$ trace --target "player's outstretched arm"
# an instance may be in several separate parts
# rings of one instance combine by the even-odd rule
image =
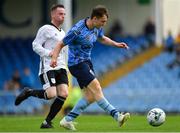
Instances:
[[[52,57],[51,60],[50,66],[54,68],[55,67],[57,66],[57,59],[62,48],[65,46],[61,40],[60,43],[59,41],[54,49],[53,49],[51,57]]]
[[[120,48],[124,48],[129,49],[128,45],[126,43],[122,42],[118,42],[114,41],[108,37],[106,36],[104,36],[100,39],[99,40],[100,42],[107,45],[114,46]]]

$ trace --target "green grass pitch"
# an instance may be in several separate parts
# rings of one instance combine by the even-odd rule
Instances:
[[[140,115],[132,115],[130,119],[128,121],[124,126],[120,128],[117,126],[117,122],[114,121],[110,116],[106,115],[82,115],[75,121],[79,124],[76,125],[77,131],[75,132],[180,132],[180,115],[167,115],[166,120],[166,121],[162,126],[158,127],[153,127],[147,124],[146,116]],[[59,124],[60,118],[58,117],[57,116],[53,122],[54,128],[52,129],[39,129],[40,125],[44,118],[44,116],[15,116],[11,115],[9,116],[0,116],[0,132],[68,132],[70,131],[64,129],[61,127],[59,127]]]

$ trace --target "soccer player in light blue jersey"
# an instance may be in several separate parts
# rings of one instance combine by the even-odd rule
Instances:
[[[117,109],[110,104],[104,96],[102,90],[101,86],[99,82],[95,76],[93,66],[91,62],[91,51],[96,41],[100,41],[101,43],[113,46],[120,48],[124,48],[128,49],[128,44],[121,42],[116,42],[112,40],[104,35],[102,27],[106,24],[108,17],[108,12],[106,8],[101,5],[97,5],[92,11],[91,16],[80,21],[73,26],[62,41],[57,44],[54,50],[50,66],[55,68],[57,64],[57,58],[59,53],[64,46],[69,45],[69,53],[68,66],[71,73],[77,80],[81,89],[83,89],[84,97],[78,101],[78,102],[71,111],[71,112],[64,117],[60,122],[60,126],[64,127],[64,128],[72,130],[76,130],[73,123],[74,119],[78,117],[80,113],[84,111],[86,107],[88,107],[91,103],[96,102],[98,105],[100,107],[114,118],[118,123],[120,127],[125,123],[130,116],[130,113],[119,113]]]

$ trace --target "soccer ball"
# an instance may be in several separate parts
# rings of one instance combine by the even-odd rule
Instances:
[[[165,121],[166,115],[164,111],[162,109],[158,108],[154,108],[152,109],[148,112],[147,117],[148,123],[152,126],[158,126],[162,125]]]

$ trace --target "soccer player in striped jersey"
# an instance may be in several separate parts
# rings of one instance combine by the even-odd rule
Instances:
[[[57,67],[57,58],[59,53],[65,45],[69,45],[68,60],[68,66],[71,73],[77,80],[79,84],[80,88],[84,90],[84,97],[78,101],[78,102],[71,111],[71,112],[66,115],[60,122],[60,126],[72,130],[76,130],[73,123],[74,119],[78,117],[80,113],[84,111],[84,109],[88,106],[93,102],[96,102],[98,105],[100,107],[114,118],[118,123],[120,127],[125,123],[130,116],[130,113],[121,113],[107,101],[103,94],[101,86],[95,75],[92,63],[91,62],[91,51],[94,45],[97,40],[102,43],[120,48],[124,48],[128,49],[128,44],[121,42],[116,42],[112,40],[104,35],[102,27],[106,24],[108,17],[108,12],[106,8],[102,5],[98,5],[92,10],[91,17],[86,18],[81,20],[72,27],[63,40],[58,43],[55,47],[50,65],[53,67]]]
[[[55,99],[50,108],[50,109],[49,113],[44,121],[41,125],[41,128],[52,128],[52,120],[60,110],[63,105],[65,100],[68,95],[68,78],[66,69],[67,65],[67,54],[68,48],[64,47],[58,55],[57,59],[58,61],[57,66],[53,68],[49,65],[51,61],[52,52],[55,47],[56,44],[64,38],[65,34],[65,32],[59,27],[63,24],[65,15],[65,9],[63,5],[59,4],[57,5],[53,5],[51,9],[51,23],[43,26],[39,29],[35,38],[32,44],[33,45],[33,49],[40,57],[39,77],[42,85],[44,89],[38,90],[36,90],[28,88],[28,87],[23,90],[17,97],[15,103],[15,105],[19,105],[20,103],[26,99],[31,96],[43,99],[47,99],[46,100],[55,98]]]

